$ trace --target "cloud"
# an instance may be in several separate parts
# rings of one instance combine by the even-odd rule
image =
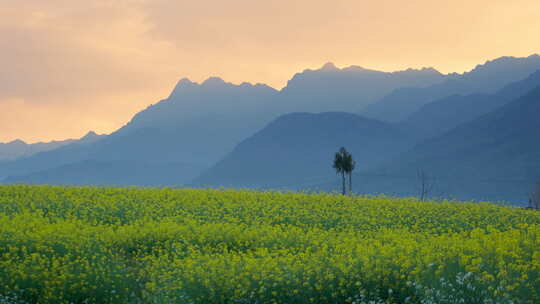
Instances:
[[[93,1],[86,3],[75,1],[54,1],[22,1],[18,4],[0,5],[0,47],[3,51],[0,57],[0,142],[20,138],[31,141],[80,136],[93,129],[99,132],[110,132],[127,122],[133,114],[164,96],[175,81],[178,73],[166,67],[167,54],[162,42],[146,38],[147,26],[137,10],[119,2]]]
[[[236,83],[244,81],[267,83],[275,87],[282,87],[293,73],[331,61],[341,66],[355,64],[370,68],[393,70],[411,67],[433,66],[446,72],[466,70],[483,61],[504,55],[525,56],[539,51],[535,40],[540,28],[540,2],[532,0],[500,1],[442,1],[420,0],[403,1],[313,0],[265,1],[232,0],[228,1],[118,0],[71,1],[67,0],[28,0],[22,1],[0,0],[0,115],[0,141],[15,139],[53,139],[84,134],[95,122],[97,132],[110,132],[124,124],[136,111],[168,95],[177,79],[185,76],[199,82],[214,74]],[[7,125],[6,113],[19,116],[18,125]],[[39,113],[45,118],[33,119],[29,113]]]
[[[9,16],[8,20],[4,19],[0,27],[0,47],[3,51],[0,61],[3,71],[0,83],[2,87],[0,98],[22,98],[31,102],[37,102],[66,97],[72,100],[89,95],[105,96],[118,92],[152,85],[152,77],[148,73],[149,63],[137,62],[141,58],[137,43],[143,44],[148,41],[136,41],[143,30],[141,23],[132,22],[133,16],[121,12],[113,13],[105,8],[85,7],[75,7],[70,10],[66,8],[55,10],[48,1],[46,7],[36,6],[32,9],[10,10],[2,14]]]

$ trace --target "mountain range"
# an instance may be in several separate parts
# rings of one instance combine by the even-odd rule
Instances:
[[[483,178],[497,178],[529,180],[540,180],[540,82],[536,87],[523,96],[516,99],[491,112],[459,126],[443,134],[420,143],[412,149],[386,165],[386,169],[402,172],[412,171],[419,166],[427,167],[437,175],[454,177],[465,176]]]
[[[333,155],[341,146],[345,146],[359,159],[369,160],[369,164],[361,164],[370,167],[374,167],[382,161],[396,155],[412,146],[413,140],[396,126],[375,120],[367,119],[355,114],[340,112],[325,112],[320,114],[302,113],[294,113],[281,116],[272,122],[262,130],[240,143],[231,153],[196,180],[195,184],[201,186],[248,187],[267,188],[273,188],[289,186],[306,185],[318,178],[327,178],[335,173],[329,164]]]
[[[456,94],[428,103],[402,121],[403,126],[408,129],[411,129],[422,138],[430,138],[441,134],[482,115],[490,112],[524,95],[539,85],[540,85],[540,71],[536,71],[523,80],[514,82],[507,85],[492,94],[477,93],[466,95]]]
[[[40,142],[29,144],[21,140],[15,140],[10,142],[4,143],[0,143],[0,161],[10,161],[18,159],[18,158],[27,157],[35,154],[41,152],[53,150],[63,146],[77,142],[92,142],[98,140],[105,135],[99,135],[92,131],[89,131],[86,135],[79,139],[70,139],[58,141]]]
[[[149,168],[169,163],[184,164],[187,170],[179,170],[175,184],[186,183],[227,155],[241,141],[259,130],[276,117],[301,109],[308,111],[330,111],[345,109],[351,112],[358,109],[357,100],[371,100],[401,86],[425,83],[431,84],[442,80],[444,76],[433,69],[413,70],[391,73],[374,71],[355,67],[339,69],[332,64],[326,64],[318,70],[307,70],[294,76],[285,88],[279,91],[263,84],[244,83],[237,85],[225,81],[217,77],[212,77],[199,84],[184,78],[179,81],[168,98],[160,101],[135,115],[126,125],[94,145],[69,145],[53,151],[40,153],[5,164],[0,164],[0,178],[10,176],[10,181],[28,182],[26,176],[32,175],[31,180],[38,182],[61,182],[54,177],[57,169],[62,172],[61,176],[72,176],[71,183],[78,184],[90,177],[82,172],[94,172],[90,161],[98,161],[103,163],[128,162]],[[155,182],[161,179],[158,169],[149,171],[157,175],[148,174],[144,181],[139,179],[137,184],[150,185],[162,185]],[[116,184],[123,185],[133,183],[130,176],[116,179]],[[331,102],[327,102],[330,96],[334,96]]]
[[[368,173],[379,176],[389,176],[384,183],[391,182],[395,190],[404,194],[411,194],[412,184],[418,182],[415,177],[419,168],[428,173],[434,181],[438,180],[438,192],[455,198],[500,201],[511,201],[526,204],[530,191],[536,183],[540,182],[540,88],[540,83],[535,88],[524,95],[490,112],[450,130],[443,134],[419,143],[413,148]],[[364,189],[369,192],[382,192],[384,186],[372,182],[371,189]]]
[[[368,105],[361,110],[360,114],[370,118],[391,122],[398,122],[404,120],[425,105],[436,100],[457,94],[462,95],[466,95],[478,93],[490,94],[511,83],[525,78],[534,72],[540,69],[540,55],[535,54],[524,58],[506,57],[502,57],[477,66],[469,72],[461,74],[449,74],[444,82],[435,84],[425,87],[403,87],[395,90],[376,102]]]
[[[429,177],[431,183],[435,183],[431,196],[465,200],[474,199],[479,200],[508,201],[526,204],[529,191],[540,178],[540,118],[540,78],[529,92],[520,91],[524,95],[508,102],[492,111],[485,109],[486,114],[479,114],[469,121],[424,141],[419,139],[417,130],[406,125],[386,123],[347,113],[291,114],[278,118],[264,129],[242,143],[229,155],[195,181],[195,186],[307,189],[329,191],[339,189],[339,182],[331,168],[332,155],[342,146],[346,146],[356,158],[359,167],[354,178],[354,188],[359,193],[411,196],[418,195],[419,180],[417,176],[418,170],[423,170]],[[511,85],[500,91],[499,97],[511,87],[525,89],[539,73],[535,73],[525,80]],[[430,127],[431,121],[425,127]]]
[[[334,111],[349,112],[354,113],[366,106],[377,101],[393,91],[403,87],[421,87],[434,85],[442,82],[449,77],[432,68],[412,69],[394,72],[384,72],[367,69],[357,66],[352,66],[340,69],[331,63],[327,63],[318,70],[306,70],[293,76],[279,93],[279,99],[284,101],[282,113],[299,112],[310,112],[314,113]]]
[[[506,134],[497,128],[483,128],[484,124],[498,124],[514,130],[509,122],[517,119],[516,105],[534,104],[536,88],[540,83],[540,56],[534,55],[524,58],[504,57],[487,62],[464,74],[442,74],[430,68],[389,73],[370,70],[354,66],[340,69],[329,63],[316,70],[306,70],[295,75],[282,90],[276,90],[263,84],[244,83],[235,85],[214,76],[199,84],[186,79],[180,80],[169,97],[150,106],[136,115],[124,127],[92,143],[73,142],[54,149],[0,163],[0,177],[8,182],[27,183],[171,186],[182,185],[301,189],[333,189],[336,177],[330,165],[333,153],[343,145],[353,152],[359,163],[354,186],[361,193],[413,194],[414,172],[420,165],[441,178],[457,178],[464,174],[471,180],[508,178],[510,174],[517,179],[534,180],[539,159],[532,145],[520,145],[515,142],[517,134],[527,134],[529,141],[536,134],[533,130],[536,107],[530,106],[531,114],[522,113],[524,121],[518,133]],[[447,182],[445,197],[455,193],[467,198],[481,199],[490,189],[461,193],[454,182]],[[447,161],[443,157],[453,147],[463,149]],[[507,200],[521,200],[521,194],[508,190]],[[475,153],[470,152],[470,158],[463,157],[467,147],[475,147]],[[494,145],[489,145],[482,138],[494,139]],[[489,165],[505,170],[485,170]],[[407,182],[392,182],[390,176]],[[511,117],[499,121],[491,116],[504,117]],[[478,133],[475,128],[486,129],[486,133]],[[509,138],[501,138],[498,133],[505,134]]]

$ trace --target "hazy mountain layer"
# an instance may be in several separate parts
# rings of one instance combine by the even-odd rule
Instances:
[[[296,75],[281,92],[261,84],[254,85],[247,83],[236,85],[228,83],[217,77],[213,77],[199,84],[186,79],[181,80],[168,98],[157,103],[140,112],[125,126],[98,143],[91,145],[69,145],[53,151],[37,154],[21,160],[0,165],[1,176],[24,176],[32,173],[49,171],[57,167],[79,163],[83,164],[88,160],[110,163],[116,161],[137,161],[143,163],[179,163],[188,164],[201,170],[214,164],[230,152],[239,142],[258,131],[273,119],[294,109],[302,109],[309,111],[347,109],[352,111],[358,108],[357,101],[364,100],[363,94],[381,96],[398,86],[428,83],[441,81],[444,76],[432,69],[414,70],[392,73],[372,71],[354,67],[339,69],[329,65],[317,70],[307,70]],[[154,179],[159,177],[148,174],[147,183],[152,184]],[[87,179],[87,174],[81,173],[80,180]],[[73,174],[74,183],[79,179]],[[54,183],[54,178],[48,181]]]
[[[533,89],[540,85],[540,71],[537,71],[525,79],[508,85],[493,94],[483,94],[455,95],[438,100],[427,104],[423,106],[404,121],[403,126],[413,129],[414,133],[424,138],[428,138],[440,135],[449,130],[460,125],[490,112],[526,94]]]
[[[407,135],[393,125],[365,118],[352,114],[340,112],[328,112],[319,114],[299,113],[288,114],[278,118],[262,130],[238,145],[235,150],[196,180],[196,185],[209,186],[267,187],[288,187],[292,188],[321,179],[327,179],[335,175],[332,167],[333,155],[340,147],[344,146],[355,155],[361,167],[372,167],[406,149],[412,144]]]
[[[396,89],[404,87],[420,87],[429,86],[443,81],[448,77],[432,68],[426,68],[418,70],[412,69],[395,72],[384,72],[366,69],[357,66],[353,66],[341,69],[337,68],[331,63],[327,63],[319,70],[306,70],[295,75],[280,92],[279,98],[285,101],[284,107],[281,112],[283,114],[291,112],[310,112],[314,113],[332,111],[357,112],[365,106],[381,98]]]
[[[367,171],[365,178],[355,178],[359,184],[355,187],[369,193],[386,192],[402,195],[417,195],[419,183],[416,172],[422,168],[436,184],[431,195],[467,199],[502,200],[525,204],[534,184],[540,182],[540,99],[540,85],[527,94],[489,113],[462,125],[442,135],[417,145],[412,149],[375,170]]]
[[[134,185],[157,186],[178,186],[184,184],[187,179],[201,172],[200,168],[189,164],[175,163],[153,163],[134,161],[108,161],[87,160],[59,166],[54,168],[36,172],[21,176],[11,176],[5,181],[11,183],[42,184],[71,185],[106,185],[123,186]]]
[[[502,177],[506,179],[540,179],[540,117],[540,85],[527,94],[479,118],[464,124],[438,137],[419,144],[412,150],[393,162],[389,167],[405,169],[415,168],[421,165],[443,176],[470,175],[481,177]]]
[[[453,74],[447,75],[448,79],[441,83],[422,88],[416,87],[399,88],[381,99],[365,107],[359,114],[375,119],[384,121],[395,122],[402,121],[419,109],[424,105],[437,100],[458,94],[465,95],[476,93],[481,93],[490,94],[511,83],[525,78],[536,71],[540,69],[540,55],[532,55],[525,58],[502,57],[478,66],[469,72],[462,74]]]
[[[398,154],[415,142],[418,135],[427,135],[417,130],[432,130],[442,132],[483,113],[502,105],[525,90],[533,82],[517,84],[512,88],[490,94],[503,86],[526,77],[540,65],[540,55],[526,58],[501,58],[477,67],[470,73],[443,75],[432,69],[413,70],[391,73],[373,71],[355,67],[338,69],[329,63],[319,70],[307,70],[294,76],[283,90],[278,91],[261,84],[254,85],[247,83],[235,85],[214,77],[200,84],[182,79],[168,98],[140,112],[124,127],[103,139],[93,143],[73,143],[48,152],[43,152],[11,162],[0,164],[0,177],[12,176],[11,181],[46,183],[96,184],[175,185],[187,183],[209,167],[197,182],[215,185],[279,186],[284,184],[313,183],[312,179],[322,176],[334,176],[328,163],[334,152],[343,144],[358,156],[360,168],[367,169]],[[476,93],[464,99],[452,99],[424,108],[434,119],[414,120],[415,126],[407,125],[396,126],[345,113],[303,114],[286,115],[275,121],[279,116],[292,112],[353,111],[393,90],[397,93],[412,90],[426,97],[420,105],[435,100],[438,92],[466,95],[477,90],[489,93]],[[387,112],[393,110],[405,117],[418,110],[418,100],[405,93],[399,103],[390,103],[383,107]],[[452,114],[456,119],[446,119],[445,113]],[[250,166],[243,166],[244,159],[252,162]],[[415,89],[395,89],[414,85]],[[405,136],[402,130],[403,126],[409,129]],[[264,132],[260,130],[273,121]],[[387,188],[390,193],[398,186]],[[407,109],[402,112],[402,105],[407,105]]]
[[[94,132],[91,131],[83,137],[79,139],[70,139],[59,141],[44,142],[40,142],[32,144],[28,144],[21,140],[17,140],[6,143],[0,143],[0,161],[11,161],[23,157],[27,157],[40,152],[48,151],[53,150],[58,148],[78,141],[83,142],[90,142],[95,141],[103,137],[105,135],[98,135]]]

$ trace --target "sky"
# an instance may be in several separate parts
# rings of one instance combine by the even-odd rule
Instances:
[[[184,77],[200,82],[211,76],[217,76],[234,83],[248,82],[264,83],[279,89],[296,73],[308,68],[317,68],[330,61],[341,67],[353,65],[386,71],[410,68],[433,67],[444,73],[469,71],[476,65],[501,56],[521,57],[540,52],[540,0],[411,0],[407,1],[397,0],[278,0],[264,1],[242,0],[191,0],[100,0],[84,1],[62,0],[0,0],[0,142],[22,139],[31,142],[80,137],[90,130],[100,133],[110,133],[128,122],[135,113],[168,96],[177,81]]]

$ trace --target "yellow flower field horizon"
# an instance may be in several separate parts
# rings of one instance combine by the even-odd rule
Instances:
[[[353,197],[322,193],[314,194],[201,189],[165,189],[32,186],[0,186],[0,303],[382,303],[540,303],[540,212],[486,203],[421,202],[413,198]]]

